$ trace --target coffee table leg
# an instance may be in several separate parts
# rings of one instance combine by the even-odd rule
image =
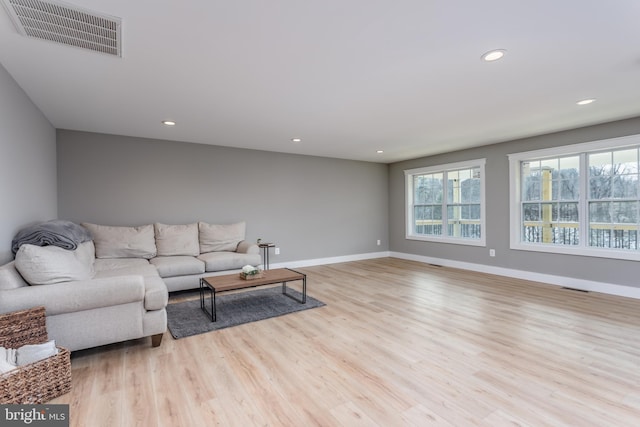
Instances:
[[[286,290],[286,283],[288,282],[282,282],[282,293],[286,296],[293,299],[298,302],[302,304],[306,304],[306,275],[301,273],[299,273],[303,276],[301,280],[302,280],[302,297],[303,298],[299,299],[292,295],[287,293]]]
[[[306,275],[304,275],[302,281],[303,279],[303,288],[302,299],[302,303],[304,304],[306,303],[307,289],[306,279]]]
[[[215,290],[210,286],[205,286],[204,281],[201,277],[200,282],[200,307],[202,311],[210,317],[212,322],[216,322],[216,315]],[[211,311],[207,310],[205,302],[205,291],[209,289],[210,297]]]
[[[216,299],[216,295],[215,288],[212,292],[213,294],[213,298],[211,299],[212,303],[212,322],[218,321],[217,320],[217,313],[216,306],[217,308]]]
[[[203,280],[204,279],[200,278],[199,283],[200,305],[200,308],[203,309],[204,307],[204,287]]]

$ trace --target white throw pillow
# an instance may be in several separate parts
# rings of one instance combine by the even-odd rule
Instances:
[[[208,224],[204,222],[199,222],[199,236],[200,252],[205,253],[217,251],[236,251],[238,244],[245,238],[246,222],[241,222],[233,224],[223,225]]]
[[[88,245],[72,251],[55,246],[39,246],[28,244],[23,244],[16,254],[15,261],[15,266],[25,280],[32,285],[44,285],[70,281],[91,279],[94,275],[93,260],[89,258],[87,249]]]
[[[15,266],[15,261],[12,261],[0,267],[0,290],[4,290],[15,289],[22,287],[28,286],[18,271]]]
[[[86,263],[89,265],[93,266],[95,259],[95,247],[93,241],[88,241],[86,242],[80,243],[75,251],[77,256],[81,261]]]
[[[10,371],[16,369],[17,365],[16,358],[17,354],[15,349],[0,347],[0,373],[5,373]]]
[[[155,233],[155,238],[158,256],[180,256],[182,255],[195,256],[199,255],[199,237],[198,224],[194,223],[186,225],[169,225],[158,223],[154,223]]]
[[[17,354],[16,361],[18,366],[22,366],[42,360],[57,354],[58,352],[54,340],[53,340],[40,344],[33,344],[25,345],[17,349],[16,356]]]
[[[8,373],[17,368],[17,366],[11,364],[5,360],[0,359],[0,374]]]
[[[80,224],[91,232],[95,246],[95,254],[96,258],[142,258],[149,259],[155,257],[157,252],[155,241],[155,236],[153,224],[135,227],[106,226],[88,223]]]

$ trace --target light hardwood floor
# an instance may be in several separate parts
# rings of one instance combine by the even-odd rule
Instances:
[[[72,355],[73,391],[50,403],[69,403],[72,426],[375,426],[640,426],[640,300],[567,290],[547,285],[387,258],[299,269],[308,274],[309,295],[324,301],[328,306],[174,341],[167,331],[160,348],[151,348],[150,338],[77,352]]]

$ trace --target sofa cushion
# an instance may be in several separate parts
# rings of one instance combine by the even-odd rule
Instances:
[[[81,224],[92,233],[95,246],[95,252],[96,258],[153,258],[157,252],[155,241],[154,227],[151,224],[137,227],[129,227],[109,226],[86,223]]]
[[[245,239],[246,223],[242,222],[225,225],[210,224],[203,222],[199,222],[199,236],[200,252],[205,253],[217,251],[236,251],[238,244]]]
[[[152,258],[149,262],[157,268],[158,272],[161,277],[170,277],[203,273],[205,272],[205,262],[191,256],[169,256],[167,257],[160,257]]]
[[[95,259],[94,264],[95,271],[98,273],[103,271],[116,270],[126,268],[132,268],[150,266],[148,259],[138,258],[105,258],[103,259]],[[135,273],[128,273],[131,274],[137,274]]]
[[[92,245],[88,245],[89,242],[85,242],[72,251],[55,246],[37,246],[29,244],[22,244],[16,254],[15,263],[16,268],[27,282],[32,285],[43,285],[64,282],[91,279],[94,275]]]
[[[14,289],[26,286],[28,286],[28,284],[22,277],[18,271],[15,267],[15,261],[12,261],[0,267],[0,290],[5,290]]]
[[[194,223],[186,225],[169,225],[158,223],[154,223],[155,235],[155,239],[158,256],[178,256],[182,255],[191,256],[196,256],[200,254],[199,241],[199,235],[198,224]]]
[[[248,264],[256,266],[261,263],[261,258],[259,254],[245,254],[228,251],[224,252],[212,252],[199,255],[197,258],[205,262],[205,267],[207,272],[220,271],[224,270],[239,269]]]
[[[96,270],[95,278],[109,278],[121,276],[136,275],[147,277],[159,277],[157,269],[151,264],[148,263],[144,265],[138,265],[124,266],[116,268],[104,270]]]

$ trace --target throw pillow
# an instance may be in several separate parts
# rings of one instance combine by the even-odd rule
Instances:
[[[13,365],[8,362],[5,360],[0,359],[0,374],[3,374],[11,371],[16,369],[18,367],[15,365]]]
[[[16,369],[17,365],[16,358],[16,350],[11,348],[0,347],[0,373],[5,373],[10,371]]]
[[[18,366],[22,366],[42,360],[57,354],[58,352],[54,340],[52,340],[47,342],[39,344],[33,344],[25,345],[17,349],[16,354],[16,361]]]
[[[93,266],[95,259],[95,246],[92,240],[86,242],[80,243],[75,251],[76,257],[84,263]]]
[[[203,253],[218,251],[236,251],[239,243],[245,239],[246,223],[242,222],[226,225],[220,225],[210,224],[203,222],[199,222],[199,234],[200,252]]]
[[[191,256],[195,256],[199,255],[198,224],[194,223],[186,225],[169,225],[158,223],[154,223],[155,233],[155,239],[158,256],[179,256],[184,255]]]
[[[95,246],[95,254],[96,258],[142,258],[149,259],[155,257],[157,252],[155,240],[154,228],[152,224],[134,227],[107,226],[88,223],[81,224],[92,233]]]
[[[28,284],[35,285],[44,285],[70,281],[85,280],[90,279],[94,276],[93,262],[88,262],[86,247],[77,249],[73,251],[54,246],[37,246],[29,244],[23,244],[16,254],[15,263],[16,268]]]
[[[0,267],[0,290],[6,290],[20,288],[28,285],[24,280],[18,271],[15,267],[15,261],[12,261]]]

